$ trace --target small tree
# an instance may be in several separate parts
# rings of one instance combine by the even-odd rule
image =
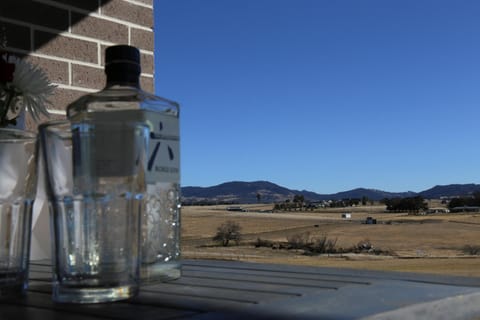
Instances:
[[[300,211],[303,207],[303,204],[305,200],[303,195],[295,195],[293,199],[293,202],[295,206],[295,211],[297,207],[300,207]]]
[[[238,223],[229,220],[221,225],[217,228],[217,232],[213,239],[213,241],[221,242],[223,246],[228,246],[229,242],[231,241],[235,241],[237,245],[238,245],[241,239],[241,237],[240,230],[241,232],[241,227]]]
[[[365,206],[369,200],[367,196],[363,196],[361,200],[363,206]]]

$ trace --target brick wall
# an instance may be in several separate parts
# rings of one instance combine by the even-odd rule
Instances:
[[[85,93],[97,91],[105,86],[105,77],[103,71],[104,50],[108,46],[116,44],[129,44],[137,47],[141,50],[142,68],[141,86],[148,92],[154,92],[153,0],[0,0],[0,27],[5,29],[7,37],[7,50],[19,55],[40,66],[47,74],[50,80],[58,86],[51,100],[53,104],[51,108],[55,119],[64,117],[65,108],[69,103]],[[27,128],[37,127],[28,118]]]

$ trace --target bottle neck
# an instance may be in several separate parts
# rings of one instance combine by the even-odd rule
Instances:
[[[126,63],[113,63],[106,66],[105,71],[107,78],[107,82],[106,86],[109,87],[117,85],[124,86],[128,86],[133,87],[140,88],[140,67],[138,64]]]

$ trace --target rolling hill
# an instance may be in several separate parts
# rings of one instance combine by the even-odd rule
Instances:
[[[416,193],[411,191],[401,192],[389,192],[375,189],[359,188],[332,194],[320,194],[305,190],[294,190],[266,181],[255,181],[251,182],[233,181],[209,187],[196,187],[192,186],[182,187],[182,203],[189,203],[213,202],[228,203],[254,203],[258,201],[258,194],[261,202],[282,202],[288,199],[292,199],[296,195],[303,195],[306,200],[311,201],[334,200],[349,199],[366,197],[372,200],[379,200],[387,198],[398,198],[411,197],[419,195],[426,199],[439,199],[443,197],[467,196],[480,191],[480,184],[462,184],[438,185],[424,191]]]

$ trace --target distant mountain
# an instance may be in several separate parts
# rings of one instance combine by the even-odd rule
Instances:
[[[257,202],[257,194],[260,194],[262,202],[274,202],[283,201],[288,198],[292,198],[297,193],[294,191],[266,181],[257,181],[253,182],[229,182],[209,187],[182,187],[182,197],[184,202],[196,202],[204,200],[215,201],[241,203],[253,203]]]
[[[355,199],[353,198],[361,199],[362,197],[366,197],[373,200],[379,200],[387,198],[399,198],[412,197],[418,194],[412,191],[402,192],[388,192],[375,189],[357,188],[349,191],[340,192],[330,195],[329,199],[337,200],[342,199]]]
[[[372,200],[380,200],[386,198],[410,197],[419,195],[426,199],[438,199],[442,197],[468,196],[480,190],[480,185],[476,184],[454,184],[442,186],[436,186],[432,188],[418,193],[410,191],[404,192],[389,192],[373,189],[359,188],[333,194],[320,194],[305,190],[292,190],[267,181],[259,181],[250,182],[232,181],[209,187],[182,187],[182,202],[187,203],[212,202],[233,203],[253,203],[257,202],[257,194],[262,202],[282,202],[288,199],[292,199],[296,195],[303,195],[305,199],[310,201],[333,200],[349,199],[366,197]]]
[[[423,198],[428,199],[439,199],[442,197],[448,197],[467,196],[471,195],[476,192],[480,191],[480,184],[451,184],[449,185],[438,185],[430,189],[423,191],[419,193]]]

